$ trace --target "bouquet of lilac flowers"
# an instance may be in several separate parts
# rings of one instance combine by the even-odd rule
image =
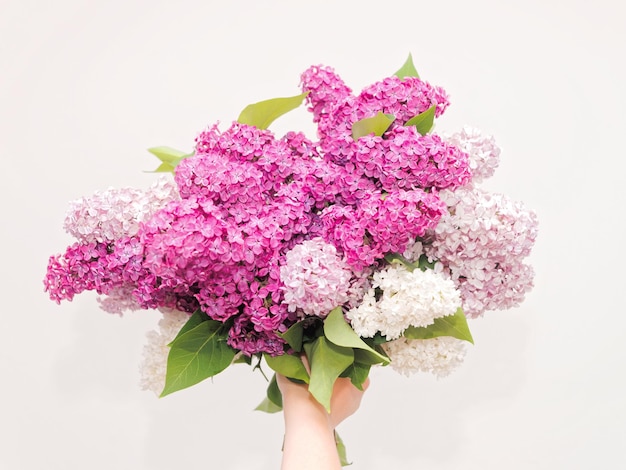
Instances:
[[[44,287],[54,301],[69,300],[84,290],[96,290],[103,309],[116,313],[137,309],[157,309],[163,314],[158,330],[150,333],[145,355],[143,386],[164,396],[218,374],[232,364],[245,362],[258,368],[263,360],[271,370],[307,384],[312,395],[329,410],[333,384],[338,377],[347,377],[360,389],[374,365],[388,365],[404,375],[424,370],[443,377],[462,362],[465,343],[473,341],[466,321],[489,311],[518,305],[532,286],[533,268],[524,262],[537,236],[537,217],[522,204],[480,188],[480,182],[494,173],[500,152],[493,139],[469,128],[445,137],[432,132],[434,121],[449,105],[445,91],[420,79],[410,58],[397,73],[354,94],[331,67],[312,66],[301,75],[302,95],[259,102],[244,109],[237,120],[223,131],[214,124],[198,135],[191,155],[164,146],[149,150],[161,160],[158,172],[174,172],[174,178],[161,178],[146,190],[112,189],[73,202],[64,225],[77,241],[62,254],[50,257]],[[275,120],[305,100],[319,129],[317,142],[296,131],[277,138],[267,127]],[[273,378],[259,410],[280,411],[281,397]]]

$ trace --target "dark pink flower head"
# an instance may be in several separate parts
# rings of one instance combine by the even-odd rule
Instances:
[[[313,66],[303,74],[303,90],[310,92],[309,96],[320,139],[320,148],[325,159],[347,168],[359,175],[372,179],[384,190],[389,191],[398,188],[407,189],[454,188],[467,184],[470,178],[469,161],[465,153],[435,135],[420,135],[414,126],[405,127],[407,121],[435,105],[435,116],[440,116],[449,104],[445,91],[415,77],[390,77],[366,87],[356,98],[332,70]],[[362,119],[373,117],[380,112],[393,115],[395,119],[387,131],[381,136],[367,135],[354,140],[352,133],[353,124]]]
[[[380,172],[377,176],[385,190],[391,190],[395,188],[409,189],[422,188],[451,189],[466,185],[471,179],[468,155],[455,146],[443,141],[438,135],[432,134],[420,135],[413,126],[409,127],[399,126],[390,131],[386,139],[382,140],[381,144]]]
[[[237,204],[250,205],[256,205],[263,204],[265,199],[263,184],[265,175],[250,162],[225,159],[223,155],[217,151],[212,150],[206,153],[197,154],[182,160],[176,168],[175,178],[181,197],[186,198],[194,196],[211,200],[215,205],[228,206]]]
[[[195,152],[200,154],[212,152],[212,151],[222,155],[224,159],[235,161],[253,161],[257,159],[262,155],[265,148],[276,140],[272,131],[259,129],[256,127],[234,122],[226,131],[222,132],[218,129],[218,124],[214,124],[197,136]]]
[[[250,318],[240,316],[236,318],[234,324],[229,333],[228,344],[233,348],[241,352],[248,357],[258,353],[266,353],[275,356],[284,354],[286,343],[283,339],[274,332],[258,331],[255,329],[255,325]]]
[[[309,67],[301,76],[301,84],[303,92],[309,92],[306,99],[309,104],[309,109],[313,114],[314,122],[318,122],[327,118],[333,112],[335,108],[351,95],[351,90],[335,72],[333,68],[320,65]]]
[[[363,89],[356,100],[358,119],[374,115],[378,112],[395,115],[396,120],[393,125],[403,125],[411,118],[425,111],[432,106],[436,106],[436,117],[441,116],[449,105],[447,94],[443,88],[434,86],[416,77],[406,77],[402,79],[394,76],[386,78]]]
[[[357,217],[366,221],[365,227],[368,235],[368,241],[370,248],[374,249],[383,256],[388,253],[403,253],[409,244],[414,242],[417,237],[422,237],[427,231],[435,228],[442,216],[446,211],[446,205],[434,193],[427,193],[421,190],[405,191],[401,190],[386,195],[384,198],[374,197],[363,201],[358,210]]]

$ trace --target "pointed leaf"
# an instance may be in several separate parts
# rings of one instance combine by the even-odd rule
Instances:
[[[395,263],[403,265],[409,272],[412,272],[419,267],[400,254],[398,253],[387,253],[384,258],[388,263],[393,264]]]
[[[154,155],[160,160],[165,163],[169,163],[174,166],[184,157],[188,156],[185,152],[166,146],[161,146],[157,147],[149,148],[148,151]]]
[[[201,323],[181,336],[173,342],[168,357],[165,388],[161,393],[161,397],[196,384],[223,371],[230,365],[235,355],[235,351],[226,344],[227,331],[222,331],[220,322],[209,320]]]
[[[267,393],[267,397],[270,401],[272,403],[276,406],[282,408],[283,403],[282,402],[282,394],[279,388],[277,383],[276,374],[274,374],[268,386]]]
[[[341,307],[336,307],[328,315],[324,322],[324,332],[328,341],[338,346],[350,348],[356,348],[365,351],[365,355],[370,357],[376,363],[389,364],[389,359],[385,356],[381,355],[364,342],[346,321]]]
[[[458,339],[467,341],[474,344],[465,315],[460,307],[455,314],[435,319],[434,323],[425,327],[408,327],[402,335],[408,339],[429,339],[442,336],[450,336]]]
[[[268,413],[276,413],[282,411],[282,407],[280,407],[275,404],[267,397],[265,397],[261,403],[255,408],[255,411],[260,411]]]
[[[355,362],[348,367],[340,376],[349,378],[354,386],[363,392],[363,384],[368,377],[371,365],[361,363],[356,361],[356,353],[355,356]]]
[[[374,355],[370,350],[366,350],[355,348],[353,349],[355,361],[365,365],[365,364],[370,365],[381,364],[382,366],[386,366],[391,362],[387,355],[380,351],[375,348],[371,348],[375,351]],[[381,357],[385,358],[384,361],[381,361]]]
[[[405,126],[415,126],[418,132],[422,135],[426,134],[433,128],[436,108],[436,105],[432,105],[429,109],[415,116],[405,123]]]
[[[427,269],[434,269],[436,262],[437,261],[429,261],[428,257],[423,254],[419,256],[418,263],[418,268],[423,271]]]
[[[348,466],[353,464],[347,460],[346,447],[338,433],[335,431],[334,435],[335,439],[336,446],[340,461],[341,466]]]
[[[401,79],[408,77],[415,77],[419,78],[419,75],[413,63],[412,56],[410,52],[408,57],[403,65],[394,75]]]
[[[291,326],[285,333],[279,334],[289,345],[294,351],[298,352],[302,352],[302,344],[304,329],[304,321],[300,321]]]
[[[236,353],[235,357],[233,359],[232,364],[243,364],[252,365],[252,358],[240,352]],[[262,371],[261,369],[261,373],[263,373]]]
[[[254,126],[260,129],[267,129],[274,120],[286,113],[300,106],[304,98],[309,92],[290,97],[283,97],[266,100],[249,105],[241,112],[237,120],[239,123]]]
[[[301,380],[309,384],[309,375],[300,357],[288,354],[273,357],[264,353],[264,357],[269,367],[276,372],[286,377]]]
[[[171,346],[180,336],[194,328],[201,323],[205,321],[209,320],[209,317],[203,312],[198,308],[189,318],[187,321],[179,331],[175,337],[167,346]]]
[[[175,169],[171,164],[167,163],[161,163],[155,170],[149,171],[144,171],[147,173],[173,173]]]
[[[263,411],[269,413],[274,413],[278,412],[282,410],[282,395],[278,387],[276,379],[276,375],[274,374],[268,386],[265,399],[254,409],[258,411]]]
[[[176,149],[166,146],[161,146],[157,147],[149,148],[148,151],[157,157],[162,163],[154,172],[174,172],[175,168],[182,159],[193,155],[193,153],[186,153]]]
[[[352,136],[355,141],[362,137],[373,133],[377,136],[381,136],[388,129],[395,119],[393,115],[383,113],[379,111],[374,117],[366,118],[359,120],[352,125]]]
[[[351,365],[354,359],[353,350],[350,348],[341,347],[327,341],[325,337],[321,336],[312,343],[310,356],[308,357],[311,368],[309,390],[315,399],[330,413],[330,401],[335,381],[346,368]]]

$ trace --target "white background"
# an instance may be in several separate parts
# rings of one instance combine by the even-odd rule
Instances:
[[[625,200],[622,169],[625,120],[624,15],[618,1],[362,1],[69,1],[4,0],[0,2],[0,151],[2,174],[0,394],[0,468],[9,470],[138,469],[278,469],[282,436],[282,417],[251,411],[264,395],[265,380],[242,365],[191,389],[160,400],[138,388],[138,370],[145,333],[156,324],[156,313],[144,311],[119,318],[100,311],[90,292],[58,307],[44,295],[42,282],[48,257],[72,243],[61,227],[68,201],[110,186],[146,187],[155,176],[146,172],[158,163],[144,149],[162,144],[191,151],[196,133],[217,120],[227,125],[250,102],[298,93],[299,74],[312,64],[332,65],[355,91],[396,71],[411,51],[422,78],[447,89],[453,103],[437,124],[438,131],[453,131],[468,123],[495,135],[503,150],[501,166],[487,186],[523,201],[538,212],[541,233],[530,261],[537,271],[536,286],[521,307],[470,322],[476,342],[458,373],[441,381],[424,375],[407,379],[389,370],[377,370],[359,413],[340,428],[355,469],[572,469],[625,468],[626,416],[623,216]],[[314,136],[310,116],[301,108],[276,122],[272,130],[301,129]]]

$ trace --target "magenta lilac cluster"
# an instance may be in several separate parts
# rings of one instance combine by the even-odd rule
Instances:
[[[44,284],[52,300],[67,300],[87,289],[116,298],[114,303],[149,308],[167,307],[192,312],[199,307],[213,319],[230,325],[229,345],[249,356],[257,353],[282,354],[287,346],[278,334],[284,331],[304,314],[286,300],[284,279],[309,279],[312,274],[303,272],[301,263],[287,263],[287,253],[308,241],[316,240],[311,252],[337,257],[325,280],[315,276],[316,283],[341,278],[345,289],[340,297],[347,301],[361,296],[366,277],[388,252],[404,252],[415,239],[433,231],[448,208],[438,195],[440,190],[455,190],[471,181],[468,154],[434,134],[420,136],[415,127],[405,125],[410,118],[435,106],[437,117],[448,107],[446,92],[417,78],[388,78],[367,87],[356,97],[332,69],[315,65],[302,74],[302,88],[318,128],[318,141],[312,142],[301,133],[291,132],[279,138],[270,131],[235,122],[222,132],[215,124],[198,135],[194,155],[182,160],[176,168],[175,181],[179,197],[150,202],[152,208],[136,229],[114,239],[86,238],[69,247],[65,253],[51,258]],[[392,126],[381,136],[352,137],[352,124],[381,112],[395,116]],[[317,316],[325,314],[311,306]]]

